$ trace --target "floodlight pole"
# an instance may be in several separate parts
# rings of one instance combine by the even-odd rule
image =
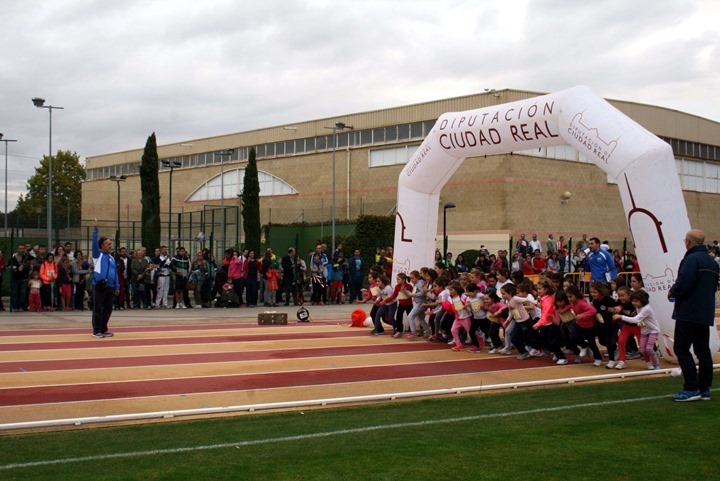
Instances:
[[[52,249],[52,113],[53,109],[64,109],[64,107],[52,106],[53,105],[44,106],[45,100],[36,96],[32,100],[35,107],[48,109],[49,113],[49,153],[48,176],[47,201],[47,247],[49,253]]]
[[[5,187],[4,206],[4,236],[7,237],[8,223],[8,159],[8,142],[17,142],[17,140],[3,139],[3,135],[4,134],[0,133],[0,141],[5,142],[5,170],[4,183]]]

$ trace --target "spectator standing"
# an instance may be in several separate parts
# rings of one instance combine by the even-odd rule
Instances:
[[[349,303],[353,303],[357,300],[361,300],[362,296],[361,290],[362,288],[365,275],[365,268],[364,261],[361,256],[360,250],[356,249],[353,257],[349,259],[348,264],[349,282],[350,286]]]
[[[516,246],[516,252],[521,256],[524,258],[527,252],[528,248],[528,243],[526,240],[525,235],[524,233],[520,235],[520,239],[517,241]]]
[[[146,308],[148,305],[147,292],[144,277],[150,261],[145,257],[146,251],[145,247],[140,247],[137,251],[135,256],[132,261],[131,266],[131,273],[130,278],[134,286],[134,295],[132,299],[133,304],[133,308],[138,309],[142,306]]]
[[[170,269],[175,275],[175,288],[174,292],[175,302],[175,307],[183,309],[188,307],[184,301],[186,286],[190,268],[190,261],[183,246],[178,247],[176,255],[172,259],[170,263]]]
[[[258,300],[258,277],[262,266],[259,260],[255,258],[255,251],[249,250],[247,259],[244,262],[243,270],[246,282],[246,302],[247,307],[256,307]]]
[[[57,283],[59,287],[60,303],[63,313],[71,310],[73,284],[70,263],[70,257],[64,256],[58,266],[58,274]]]
[[[74,252],[71,268],[72,279],[74,290],[74,294],[72,307],[76,310],[83,310],[86,287],[87,275],[90,271],[89,266],[81,249]]]
[[[209,285],[209,273],[208,264],[206,261],[202,252],[198,252],[195,261],[193,261],[191,269],[191,277],[194,277],[195,283],[194,296],[195,308],[207,307],[209,300],[209,294],[210,290]]]
[[[28,281],[30,272],[30,259],[26,250],[26,246],[22,244],[18,246],[17,251],[10,259],[9,264],[12,276],[11,309],[15,311],[27,310],[26,298]]]
[[[168,255],[168,248],[164,245],[160,247],[160,252],[158,256],[154,261],[157,266],[156,275],[157,279],[156,296],[155,308],[168,308],[169,277],[170,273],[169,267],[171,260]]]
[[[296,285],[295,281],[296,259],[296,253],[295,248],[290,247],[287,254],[281,258],[282,276],[282,283],[285,296],[284,305],[288,306],[292,298],[294,305],[298,305],[296,297]],[[337,247],[341,250],[341,244]]]
[[[668,298],[675,301],[672,318],[676,321],[674,335],[674,349],[680,365],[684,379],[683,389],[673,397],[674,401],[710,400],[710,391],[713,375],[713,364],[710,346],[710,329],[714,328],[715,304],[715,295],[718,287],[719,267],[708,254],[704,232],[694,228],[687,233],[684,240],[687,251],[679,266],[675,283],[668,292]],[[691,346],[698,360],[700,370],[697,370],[690,350]]]
[[[547,251],[547,255],[549,255],[556,251],[556,243],[555,241],[552,233],[550,233],[546,242]]]
[[[541,243],[537,238],[537,234],[532,234],[532,239],[529,243],[530,252],[540,251],[542,254],[542,247]]]
[[[57,266],[55,263],[55,256],[51,253],[47,255],[45,262],[42,263],[40,267],[40,277],[42,281],[41,294],[41,298],[44,311],[53,311],[53,305],[52,292],[57,276]]]
[[[129,294],[127,288],[127,261],[126,248],[121,246],[118,251],[116,257],[116,266],[119,283],[119,295],[115,298],[116,303],[115,307],[121,310],[125,310],[125,299]]]
[[[303,304],[305,301],[304,296],[304,292],[306,284],[305,279],[306,281],[307,266],[305,262],[302,258],[298,251],[296,252],[295,261],[295,269],[294,278],[296,293],[295,301],[299,304]]]
[[[238,250],[234,250],[227,266],[227,281],[231,282],[234,290],[238,298],[238,307],[242,307],[243,303],[243,293],[245,281],[244,276],[243,269],[245,258],[239,254]]]
[[[27,282],[28,286],[29,296],[29,312],[38,312],[42,311],[42,305],[40,292],[42,287],[42,281],[39,276],[39,271],[32,271],[32,278]]]

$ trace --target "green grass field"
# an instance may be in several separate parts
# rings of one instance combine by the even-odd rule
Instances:
[[[720,398],[709,402],[673,403],[670,398],[680,387],[679,379],[660,378],[489,394],[466,395],[450,398],[273,414],[259,414],[228,418],[29,434],[13,434],[0,436],[0,480],[200,480],[399,480],[450,479],[515,480],[720,480],[720,455],[716,452],[720,429]]]

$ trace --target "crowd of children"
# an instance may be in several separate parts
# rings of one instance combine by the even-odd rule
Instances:
[[[424,339],[428,342],[446,342],[453,351],[481,352],[486,349],[491,354],[512,355],[515,351],[519,360],[535,357],[545,357],[560,365],[568,364],[570,355],[574,363],[591,362],[594,366],[620,370],[627,368],[627,359],[643,357],[649,370],[660,369],[655,343],[661,329],[649,304],[649,294],[642,289],[642,277],[638,274],[633,276],[631,286],[626,286],[619,277],[610,284],[599,282],[578,286],[562,274],[549,272],[535,284],[520,272],[514,272],[511,279],[505,268],[485,274],[480,268],[458,273],[439,264],[434,268],[424,267],[406,274],[398,274],[394,288],[384,269],[373,267],[368,276],[369,287],[363,290],[364,298],[357,302],[373,304],[369,315],[373,321],[372,336],[385,334],[385,326],[392,326],[392,338]]]

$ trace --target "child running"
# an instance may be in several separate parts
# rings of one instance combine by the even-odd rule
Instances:
[[[635,308],[632,302],[630,289],[625,286],[620,286],[617,291],[619,305],[611,310],[615,314],[613,317],[620,325],[620,332],[618,340],[618,359],[613,369],[621,370],[626,368],[627,354],[627,344],[630,337],[635,335],[638,339],[641,335],[641,330],[640,326],[631,323],[627,323],[622,320],[622,316],[626,316],[630,317],[635,315]],[[645,357],[645,361],[649,362],[649,357]],[[621,315],[620,319],[615,316]]]
[[[641,330],[640,337],[639,350],[650,360],[646,362],[648,370],[657,370],[661,368],[657,354],[654,349],[657,338],[660,332],[659,323],[649,303],[649,295],[643,290],[639,290],[632,293],[631,298],[632,305],[637,309],[636,315],[632,316],[617,314],[613,316],[616,320],[621,320],[639,326]]]
[[[465,292],[472,315],[470,330],[470,335],[473,346],[468,349],[468,352],[477,353],[482,351],[486,343],[485,339],[489,332],[489,322],[483,308],[484,302],[484,296],[480,292],[477,284],[471,282],[468,285]]]
[[[374,335],[380,335],[384,334],[384,328],[382,324],[385,319],[390,323],[394,322],[395,309],[397,304],[396,300],[386,304],[385,300],[393,294],[393,288],[391,287],[389,278],[383,274],[378,277],[378,294],[376,298],[375,304],[378,308],[373,319],[375,329],[370,333]]]
[[[459,335],[461,328],[465,330],[465,332],[469,332],[471,327],[471,318],[472,314],[471,310],[468,306],[469,302],[460,283],[456,281],[449,284],[448,289],[450,296],[449,302],[451,303],[452,308],[455,318],[452,325],[451,330],[452,337],[455,342],[451,349],[454,351],[463,351],[463,342]]]
[[[513,283],[509,283],[501,286],[501,295],[508,307],[515,323],[515,327],[511,337],[511,341],[519,353],[516,359],[523,360],[531,356],[526,346],[530,346],[535,344],[533,339],[531,339],[532,329],[532,324],[528,313],[523,304],[524,299],[516,296],[516,289]]]
[[[616,307],[618,303],[609,294],[608,286],[604,282],[595,281],[590,285],[590,295],[593,306],[597,310],[596,319],[600,324],[600,343],[607,348],[609,360],[606,366],[609,369],[614,369],[616,363],[615,358],[618,335],[618,326],[613,318],[612,309]]]
[[[395,315],[390,315],[391,321],[394,317],[394,329],[393,338],[401,338],[404,330],[403,313],[409,314],[412,309],[412,302],[411,293],[412,285],[407,282],[407,276],[403,273],[399,273],[396,277],[397,282],[393,290],[392,294],[383,301],[384,305],[389,305],[396,303]]]
[[[594,359],[593,365],[597,367],[602,366],[602,357],[596,341],[595,332],[597,310],[592,305],[587,302],[577,286],[571,285],[566,290],[566,294],[575,318],[575,336],[572,344],[580,347],[579,353],[576,357],[575,362],[578,363],[587,354],[588,349],[592,352]]]
[[[558,305],[558,297],[562,297],[564,303],[567,299],[562,291],[556,293],[555,289],[551,282],[547,280],[541,280],[537,286],[537,293],[539,297],[541,315],[539,321],[534,324],[533,328],[538,331],[544,347],[548,350],[553,353],[556,364],[560,365],[564,365],[568,363],[566,356],[561,347],[561,343],[562,336],[560,328],[560,322],[557,316],[556,308]]]
[[[417,270],[412,270],[409,275],[409,279],[412,284],[412,292],[411,296],[412,304],[412,308],[408,315],[408,325],[410,332],[408,335],[408,339],[417,339],[417,330],[418,324],[424,324],[425,313],[422,306],[425,302],[427,298],[425,289],[426,283]]]
[[[508,309],[506,304],[504,304],[493,289],[487,292],[484,297],[485,304],[483,308],[486,312],[486,316],[490,322],[489,335],[493,348],[488,352],[491,354],[510,354],[504,352],[503,343],[499,335],[500,327],[507,323]]]

